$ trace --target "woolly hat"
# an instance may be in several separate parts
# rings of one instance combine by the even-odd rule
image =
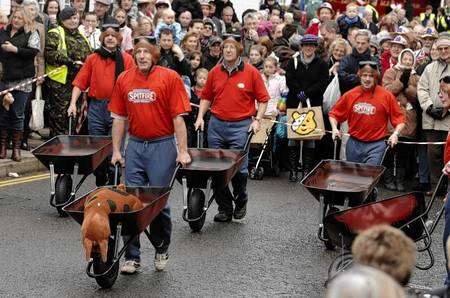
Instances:
[[[59,17],[61,21],[64,21],[69,19],[73,16],[77,14],[77,13],[76,9],[72,7],[67,6],[59,13]]]
[[[323,9],[329,9],[332,15],[333,13],[334,15],[334,12],[331,4],[327,2],[323,2],[319,7],[317,10],[317,15],[321,14],[320,13],[320,10]]]
[[[305,34],[301,40],[300,44],[301,46],[306,45],[312,45],[317,46],[318,44],[318,37],[316,35],[310,34]]]

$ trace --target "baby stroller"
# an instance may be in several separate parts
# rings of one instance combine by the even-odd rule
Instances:
[[[257,180],[263,180],[264,174],[270,171],[274,176],[279,176],[280,170],[273,151],[274,132],[275,128],[274,122],[270,119],[262,119],[261,126],[261,130],[256,134],[252,137],[250,145],[249,172],[250,179]]]

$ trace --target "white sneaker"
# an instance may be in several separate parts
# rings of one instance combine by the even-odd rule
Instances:
[[[140,267],[140,263],[136,261],[130,260],[125,262],[121,269],[121,273],[124,274],[135,274],[138,270]]]
[[[154,264],[156,271],[163,271],[165,268],[167,264],[169,256],[168,253],[158,254],[157,252],[155,255]]]

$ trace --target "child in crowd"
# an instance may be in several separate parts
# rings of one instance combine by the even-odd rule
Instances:
[[[340,33],[344,39],[347,39],[348,32],[349,28],[356,27],[356,28],[365,29],[366,27],[363,21],[359,15],[358,14],[358,5],[354,3],[350,3],[346,6],[346,10],[344,14],[337,19],[337,22],[339,27]]]
[[[0,11],[0,29],[3,29],[9,22],[8,23],[8,18],[5,13],[1,10]]]
[[[188,136],[188,146],[192,148],[193,147],[197,147],[197,133],[194,128],[194,123],[197,118],[198,110],[198,106],[194,106],[200,104],[201,94],[204,87],[206,83],[208,75],[208,70],[204,68],[199,68],[195,73],[195,79],[196,83],[191,89],[191,103],[193,104],[191,113],[185,118]],[[209,121],[210,115],[208,111],[204,119],[205,121],[205,125],[203,133],[203,147],[207,148],[207,125]]]
[[[208,48],[208,44],[211,37],[215,35],[215,26],[212,20],[210,19],[204,19],[204,23],[201,35],[201,39],[200,41],[203,54]]]
[[[97,28],[98,24],[98,20],[97,15],[93,12],[88,12],[84,14],[82,21],[82,25],[78,26],[80,31],[88,40],[93,51],[94,50],[100,48],[101,44],[101,43],[99,39],[101,33],[100,29]]]
[[[267,57],[263,63],[263,70],[262,77],[267,90],[270,96],[265,114],[265,116],[274,116],[278,115],[277,104],[281,97],[285,97],[288,92],[288,89],[286,84],[286,80],[285,76],[279,75],[277,71],[278,71],[278,62],[276,58],[272,57]]]
[[[263,61],[264,50],[262,46],[258,45],[254,45],[250,47],[249,56],[249,62],[260,71],[263,71],[264,67],[264,59]]]
[[[137,28],[138,10],[137,4],[132,0],[118,0],[119,8],[123,9],[126,13],[127,20],[126,21],[127,26],[132,27],[130,28],[135,29]]]
[[[162,28],[169,28],[173,33],[174,42],[178,45],[180,44],[181,38],[181,25],[177,22],[175,20],[175,12],[171,9],[166,9],[161,12],[162,21],[158,23],[158,24],[155,31],[155,36],[158,40],[159,33]]]
[[[114,18],[118,21],[120,28],[120,32],[122,36],[121,50],[124,51],[130,52],[133,48],[132,39],[132,31],[127,25],[127,18],[126,11],[123,9],[119,8],[115,10],[114,14]]]
[[[188,57],[191,67],[191,81],[192,85],[195,85],[196,82],[195,77],[196,70],[199,69],[201,65],[202,53],[199,51],[194,51],[189,55],[189,59]]]

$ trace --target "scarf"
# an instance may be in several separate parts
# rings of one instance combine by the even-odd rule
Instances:
[[[409,49],[405,49],[399,54],[396,65],[392,67],[394,67],[396,69],[401,71],[409,69],[413,69],[416,62],[415,56],[413,51]],[[403,64],[401,62],[402,58],[405,53],[409,53],[412,55],[413,59],[413,66],[411,67],[407,67]]]
[[[102,46],[101,47],[95,50],[95,53],[99,54],[102,58],[107,59],[109,58],[115,61],[115,80],[117,80],[117,78],[124,70],[124,64],[123,57],[121,53],[120,48],[117,48],[113,53]]]
[[[304,64],[307,68],[309,64],[314,60],[315,56],[314,54],[311,58],[305,58],[302,51],[301,53],[300,51],[300,59],[303,64]]]

